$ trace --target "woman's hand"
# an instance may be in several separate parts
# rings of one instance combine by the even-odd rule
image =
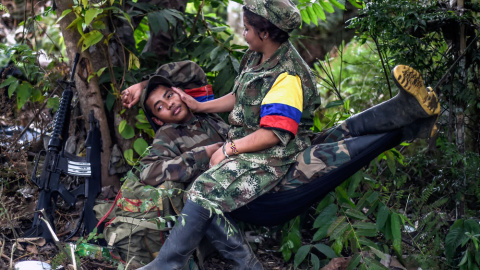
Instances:
[[[122,96],[121,97],[122,101],[122,105],[127,108],[130,108],[139,102],[142,91],[148,81],[143,81],[143,82],[135,84],[129,87],[122,92]]]
[[[194,112],[198,111],[199,108],[201,103],[196,100],[191,96],[187,94],[182,90],[176,87],[171,87],[181,98],[182,101]]]

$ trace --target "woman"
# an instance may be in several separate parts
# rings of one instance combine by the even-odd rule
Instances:
[[[211,168],[195,180],[188,194],[188,200],[182,211],[185,225],[178,221],[155,260],[141,269],[179,269],[185,264],[189,256],[204,236],[218,248],[225,257],[233,259],[237,269],[263,269],[239,234],[227,237],[223,225],[225,221],[219,216],[211,214],[209,209],[212,203],[225,213],[230,212],[254,200],[274,187],[285,175],[300,153],[311,145],[310,138],[313,112],[320,101],[315,85],[314,77],[309,68],[288,40],[288,34],[301,25],[301,17],[297,8],[288,0],[246,0],[244,8],[244,36],[249,46],[249,50],[242,59],[241,72],[237,78],[232,93],[218,99],[200,104],[179,91],[182,98],[194,112],[231,112],[229,116],[230,128],[227,142],[212,155],[210,162]],[[421,109],[418,91],[423,95],[427,95],[423,87],[416,87],[411,91],[407,91],[391,101],[403,105],[413,103],[417,108],[407,115],[387,115],[388,121],[394,123],[382,125],[378,119],[370,121],[381,111],[393,112],[388,109],[392,104],[379,105],[362,114],[352,117],[356,121],[346,120],[341,129],[341,137],[360,136],[349,143],[343,141],[341,147],[346,148],[346,154],[359,152],[364,147],[368,147],[368,143],[362,143],[369,133],[380,133],[410,125],[419,117],[426,118],[434,114]],[[404,106],[396,111],[406,111]],[[404,76],[406,71],[398,70]],[[220,218],[220,227],[216,220]],[[379,123],[372,127],[372,122]],[[127,98],[126,105],[131,102]]]
[[[180,93],[191,109],[195,112],[225,112],[230,111],[229,120],[231,126],[228,136],[229,140],[223,147],[214,153],[210,161],[211,169],[197,178],[188,195],[188,200],[182,212],[185,216],[185,226],[176,225],[155,260],[141,269],[178,269],[184,265],[189,255],[205,235],[212,242],[225,242],[226,233],[223,227],[215,226],[218,216],[210,215],[209,207],[213,201],[223,212],[229,212],[248,203],[273,188],[286,173],[298,153],[310,146],[309,138],[313,112],[320,100],[316,91],[314,77],[310,69],[288,40],[289,33],[301,25],[301,17],[297,8],[289,0],[259,1],[247,0],[244,9],[245,39],[249,45],[249,50],[244,57],[241,64],[241,70],[231,94],[209,102],[199,103]],[[227,243],[221,247],[223,255],[234,259],[237,269],[263,269],[243,239],[239,239],[238,244],[232,249]],[[227,238],[238,238],[238,234]],[[213,234],[212,227],[218,227]]]

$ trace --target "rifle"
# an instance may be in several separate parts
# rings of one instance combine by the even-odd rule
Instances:
[[[46,224],[41,221],[39,210],[44,209],[47,216],[46,217],[53,225],[56,202],[59,195],[71,206],[74,206],[78,197],[82,195],[85,197],[85,203],[77,226],[67,238],[68,239],[78,232],[81,226],[83,231],[92,232],[97,225],[97,221],[93,212],[93,207],[97,196],[101,189],[101,165],[100,154],[102,147],[101,135],[98,122],[94,115],[92,110],[89,115],[89,120],[90,126],[85,143],[86,153],[86,157],[80,157],[69,153],[64,150],[65,142],[68,135],[70,118],[71,104],[73,95],[72,88],[75,87],[74,76],[79,57],[77,52],[74,62],[71,75],[69,81],[59,81],[60,84],[64,83],[65,87],[55,119],[53,132],[48,144],[48,151],[42,150],[37,154],[31,179],[38,187],[40,192],[33,221],[32,227],[24,233],[23,237],[43,237],[48,241],[52,241],[52,236],[49,231]],[[62,175],[85,177],[85,182],[70,192],[66,188],[59,180]],[[37,178],[37,169],[39,160],[41,156],[45,156],[43,169],[39,178]]]

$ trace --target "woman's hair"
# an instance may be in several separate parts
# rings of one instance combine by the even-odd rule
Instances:
[[[266,19],[248,10],[244,5],[243,10],[244,17],[246,20],[255,30],[260,39],[263,40],[263,37],[259,33],[264,31],[269,33],[269,37],[275,42],[282,43],[288,40],[289,36],[288,32],[283,31]]]

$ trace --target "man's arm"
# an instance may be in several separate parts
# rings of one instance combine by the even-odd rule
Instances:
[[[127,88],[122,92],[122,96],[121,97],[123,106],[127,108],[131,108],[134,105],[139,102],[142,90],[147,86],[148,80],[146,80],[139,83],[133,85]]]
[[[164,142],[156,140],[150,151],[150,155],[142,159],[141,163],[145,166],[140,173],[140,178],[143,183],[153,186],[157,186],[165,181],[176,181],[189,183],[193,180],[194,176],[208,168],[209,161],[212,154],[223,144],[221,143],[197,147],[183,153],[179,153],[179,149],[175,148],[172,149],[172,144],[168,144]]]

